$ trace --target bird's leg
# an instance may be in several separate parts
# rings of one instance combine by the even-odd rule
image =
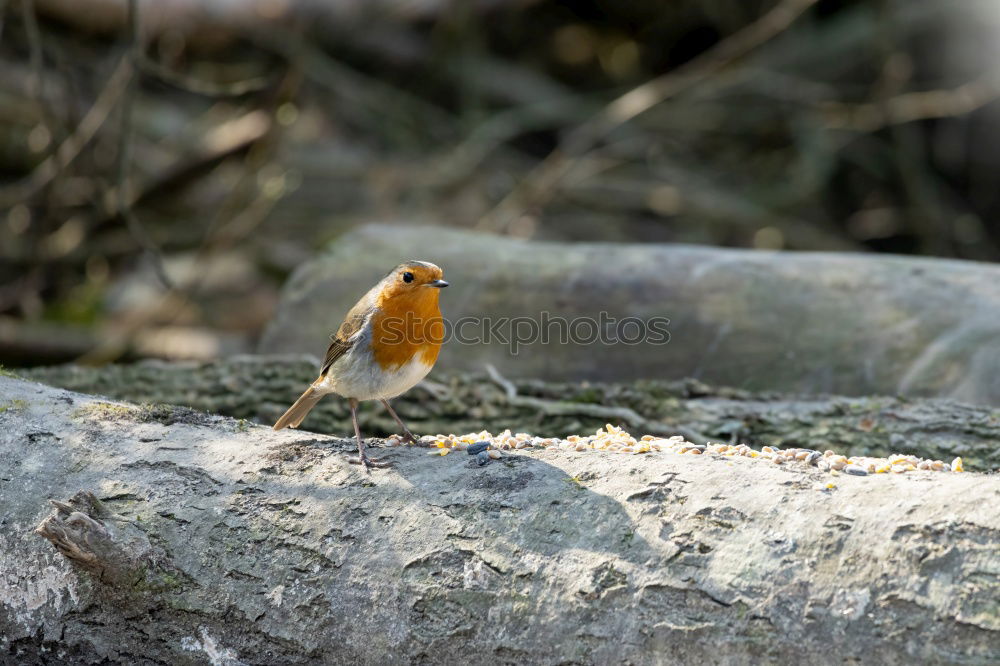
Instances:
[[[366,470],[370,475],[372,467],[388,467],[391,463],[379,460],[373,460],[368,457],[364,443],[361,434],[357,414],[358,400],[351,398],[349,401],[352,419],[358,446],[359,456],[357,463],[364,465]]]
[[[417,439],[393,409],[387,399],[382,399],[381,401],[393,418],[403,431],[403,437],[404,441],[407,441],[412,444],[416,443]]]

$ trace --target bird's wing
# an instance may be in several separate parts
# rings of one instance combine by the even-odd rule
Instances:
[[[345,354],[354,344],[356,334],[362,329],[372,313],[373,307],[370,291],[350,311],[336,333],[330,336],[331,340],[322,367],[320,376],[325,375],[336,360]]]
[[[331,334],[331,343],[328,348],[321,371],[320,376],[325,376],[334,362],[350,349],[351,343],[347,340],[342,340]]]

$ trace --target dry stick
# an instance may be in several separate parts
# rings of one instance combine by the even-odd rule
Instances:
[[[202,80],[173,70],[138,53],[138,67],[145,73],[152,75],[173,86],[192,93],[209,97],[236,97],[263,90],[270,84],[267,77],[256,77],[224,84]]]
[[[72,133],[62,142],[54,153],[45,159],[24,179],[0,190],[0,208],[10,207],[27,199],[51,182],[57,175],[68,167],[104,124],[132,76],[132,68],[127,57],[123,57],[111,75],[95,101]]]
[[[873,132],[889,126],[924,120],[952,117],[970,113],[1000,98],[1000,79],[994,76],[966,83],[951,89],[942,89],[898,94],[880,103],[849,104],[833,101],[820,104],[827,127],[831,129],[846,129],[864,132]]]
[[[615,99],[593,118],[576,129],[479,222],[479,228],[500,229],[521,210],[527,207],[541,205],[552,196],[554,188],[572,169],[578,160],[613,130],[655,106],[702,81],[712,74],[726,67],[787,29],[793,22],[819,0],[783,0],[780,4],[749,26],[720,42],[714,47],[674,70],[641,85]]]
[[[253,110],[241,116],[222,122],[201,135],[197,147],[198,152],[189,158],[181,160],[144,183],[142,190],[131,193],[130,203],[134,206],[150,198],[180,187],[198,177],[226,159],[247,149],[257,141],[263,138],[271,128],[271,118],[262,110]]]
[[[500,374],[492,364],[486,364],[485,368],[491,380],[504,390],[508,404],[536,409],[543,414],[551,416],[587,416],[603,420],[617,420],[626,423],[632,427],[648,431],[651,434],[679,434],[689,441],[698,444],[708,444],[708,437],[686,426],[672,426],[645,418],[629,407],[596,405],[565,401],[556,401],[518,395],[515,385]]]
[[[501,387],[504,391],[508,401],[513,401],[517,396],[517,390],[514,384],[502,376],[492,364],[488,363],[484,365],[487,372],[492,381]]]

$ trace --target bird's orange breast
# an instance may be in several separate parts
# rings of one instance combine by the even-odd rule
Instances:
[[[421,288],[413,292],[380,301],[372,317],[372,350],[374,359],[383,371],[396,369],[415,359],[428,366],[433,365],[436,361],[444,335],[444,324],[438,304],[439,289],[435,288]]]

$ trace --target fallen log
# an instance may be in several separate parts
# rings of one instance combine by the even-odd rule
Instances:
[[[758,392],[709,385],[691,379],[612,383],[551,382],[534,379],[509,379],[516,396],[483,373],[443,373],[435,370],[428,381],[394,401],[397,410],[418,434],[510,429],[545,436],[563,436],[575,432],[590,432],[609,421],[652,434],[684,433],[686,437],[777,446],[807,446],[853,455],[885,455],[898,451],[941,460],[961,455],[973,470],[1000,469],[1000,409],[937,399],[913,399],[885,396],[851,397]],[[272,424],[316,375],[318,360],[307,356],[258,355],[233,357],[213,362],[146,362],[97,368],[68,365],[19,370],[24,376],[67,389],[141,402],[171,404]],[[331,396],[319,404],[303,426],[314,432],[344,435],[352,431],[346,402]],[[396,431],[396,424],[380,405],[362,404],[360,417],[365,433],[387,435]]]
[[[112,402],[11,377],[0,377],[0,658],[13,663],[246,664],[491,663],[845,663],[986,663],[1000,658],[1000,515],[996,510],[1000,476],[933,472],[834,478],[804,464],[775,465],[747,458],[662,454],[632,455],[554,450],[514,451],[482,467],[460,453],[439,457],[409,446],[378,450],[396,465],[369,475],[347,461],[352,442],[307,432],[279,431],[184,408]]]
[[[300,266],[285,285],[277,312],[264,332],[258,351],[269,353],[323,353],[318,348],[358,296],[389,267],[415,256],[441,265],[453,287],[440,301],[452,335],[436,367],[443,370],[477,371],[489,362],[508,377],[606,381],[695,377],[709,383],[750,389],[853,395],[881,394],[949,398],[975,404],[1000,405],[1000,300],[996,288],[1000,267],[976,262],[825,252],[765,252],[670,244],[541,242],[440,228],[370,225],[336,238],[326,251]],[[669,336],[661,335],[668,319]]]

